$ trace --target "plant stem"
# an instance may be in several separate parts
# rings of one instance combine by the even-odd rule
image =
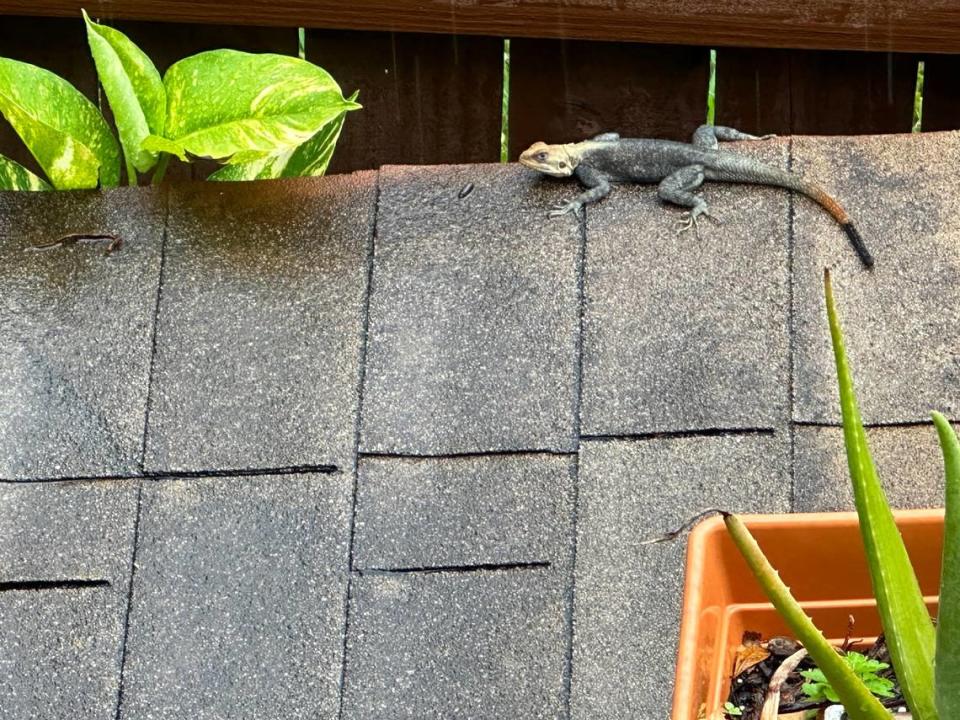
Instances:
[[[763,553],[755,539],[740,519],[733,514],[725,514],[724,519],[728,532],[762,588],[781,616],[830,682],[852,720],[890,720],[890,714],[855,674],[805,612]]]
[[[167,153],[161,153],[160,158],[157,165],[151,180],[151,184],[155,186],[160,184],[164,176],[171,156]]]
[[[124,158],[127,176],[127,186],[136,186],[138,182],[136,170],[131,160],[125,153]]]

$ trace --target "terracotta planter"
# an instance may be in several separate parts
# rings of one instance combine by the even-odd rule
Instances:
[[[745,630],[759,631],[766,637],[791,634],[763,594],[729,537],[720,517],[702,522],[689,537],[684,600],[672,720],[696,720],[701,705],[706,704],[708,718],[722,706],[728,695],[734,653]],[[880,629],[856,513],[835,513],[745,516],[745,521],[774,566],[819,627],[831,638],[843,639],[850,614],[855,618],[854,638],[873,639]],[[932,613],[936,610],[943,528],[943,510],[897,511],[896,518]]]

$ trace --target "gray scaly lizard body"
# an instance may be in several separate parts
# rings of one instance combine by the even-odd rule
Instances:
[[[584,142],[556,145],[535,143],[519,157],[524,166],[555,177],[575,176],[588,189],[572,201],[558,206],[550,215],[578,214],[585,205],[608,196],[613,182],[659,183],[658,194],[663,201],[690,208],[680,230],[693,228],[699,234],[698,220],[702,215],[715,218],[704,199],[692,193],[706,180],[758,184],[792,189],[806,195],[823,207],[843,228],[864,265],[870,269],[875,262],[850,218],[837,201],[818,185],[797,175],[764,164],[751,158],[720,150],[718,141],[751,140],[763,139],[727,127],[703,125],[696,131],[691,144],[655,139],[623,139],[615,133],[606,133]]]

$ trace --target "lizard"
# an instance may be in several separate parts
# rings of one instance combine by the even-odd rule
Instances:
[[[519,162],[524,166],[554,177],[576,177],[587,189],[571,201],[559,203],[549,214],[554,217],[570,213],[579,216],[585,205],[604,199],[611,191],[611,182],[658,183],[658,195],[663,200],[689,209],[680,224],[678,233],[693,228],[699,238],[699,217],[704,216],[719,221],[706,202],[693,192],[706,180],[759,184],[795,190],[807,196],[824,208],[842,227],[864,266],[872,269],[874,260],[849,215],[820,185],[793,173],[770,166],[748,157],[720,150],[719,141],[762,140],[775,136],[769,135],[760,137],[722,126],[702,125],[695,132],[691,143],[654,139],[621,138],[617,133],[604,133],[582,142],[563,144],[535,143],[520,155]]]

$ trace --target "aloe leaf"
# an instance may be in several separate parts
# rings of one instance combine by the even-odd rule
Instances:
[[[146,150],[170,152],[184,158],[188,155],[228,160],[240,154],[234,162],[247,162],[295,148],[309,140],[342,113],[360,108],[357,103],[345,98],[335,80],[323,69],[298,58],[273,54],[252,54],[229,50],[217,50],[194,55],[178,62],[169,68],[164,77],[167,100],[167,114],[163,138],[155,134],[147,137],[142,146]]]
[[[50,185],[23,166],[10,159],[0,155],[0,190],[34,191],[51,190]]]
[[[877,476],[856,402],[852,377],[845,353],[841,328],[834,303],[830,273],[825,271],[825,294],[838,378],[846,450],[861,532],[870,570],[873,588],[895,671],[908,704],[915,720],[934,720],[938,718],[934,696],[934,661],[936,634],[906,549]]]
[[[0,111],[24,142],[56,189],[94,188],[98,183],[106,187],[119,185],[120,159],[119,148],[99,110],[67,81],[48,71],[33,65],[0,57]]]
[[[803,609],[767,559],[751,533],[736,515],[725,514],[724,519],[728,532],[770,601],[829,681],[851,720],[890,720],[889,713],[837,652]]]
[[[960,718],[960,443],[950,424],[944,416],[935,412],[932,416],[937,430],[944,459],[945,471],[946,509],[937,630],[935,676],[937,710],[942,718]]]
[[[208,180],[225,181],[268,179],[287,177],[322,176],[326,172],[342,128],[346,113],[342,113],[339,117],[325,126],[307,142],[294,149],[275,155],[259,158],[248,162],[226,165],[208,176]]]
[[[148,56],[125,35],[118,30],[92,22],[83,10],[89,43],[99,78],[113,112],[125,158],[140,172],[148,172],[157,162],[157,153],[141,149],[141,143],[150,134],[163,135],[166,107],[166,94],[160,74]]]

